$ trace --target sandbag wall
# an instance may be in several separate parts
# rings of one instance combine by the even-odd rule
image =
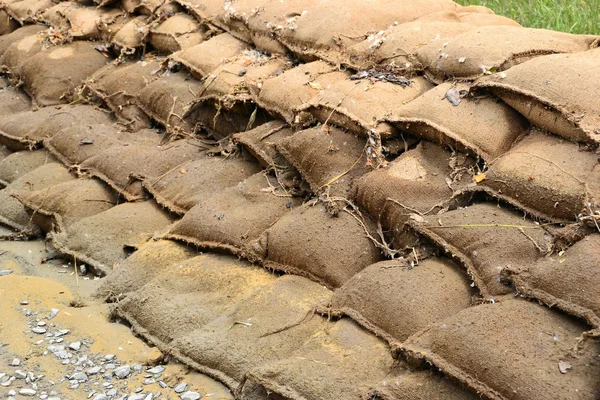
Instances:
[[[598,398],[600,369],[599,218],[600,177],[597,150],[600,135],[600,105],[594,95],[600,55],[597,37],[525,28],[482,7],[462,7],[449,0],[322,1],[215,0],[63,2],[21,0],[4,2],[0,14],[0,185],[0,223],[14,231],[4,238],[34,237],[44,233],[58,250],[106,277],[97,295],[115,303],[115,314],[127,320],[138,334],[186,364],[227,384],[239,399],[497,399]]]

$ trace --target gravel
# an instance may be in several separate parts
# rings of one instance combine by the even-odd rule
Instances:
[[[131,371],[131,369],[129,365],[125,365],[117,368],[114,370],[114,374],[118,377],[116,378],[122,379],[126,378],[130,375]]]

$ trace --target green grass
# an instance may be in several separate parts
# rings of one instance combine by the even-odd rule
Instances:
[[[506,16],[515,20],[526,27],[550,29],[572,33],[593,34],[600,34],[600,0],[474,0],[454,0],[463,5],[483,5],[493,10],[498,14]]]

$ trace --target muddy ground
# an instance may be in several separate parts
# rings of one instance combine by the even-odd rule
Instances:
[[[0,302],[0,399],[23,399],[30,398],[71,400],[86,399],[104,400],[113,399],[144,400],[167,399],[233,399],[228,389],[221,384],[165,357],[157,348],[153,348],[135,336],[129,327],[116,321],[110,322],[110,306],[91,296],[102,280],[88,273],[76,275],[73,263],[60,257],[41,240],[0,242]]]

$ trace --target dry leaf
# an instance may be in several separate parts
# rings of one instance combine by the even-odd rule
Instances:
[[[486,179],[486,173],[479,173],[481,174],[474,175],[473,178],[474,182],[479,183]]]
[[[323,88],[319,83],[315,82],[308,82],[309,85],[314,89],[319,90],[323,90]]]

